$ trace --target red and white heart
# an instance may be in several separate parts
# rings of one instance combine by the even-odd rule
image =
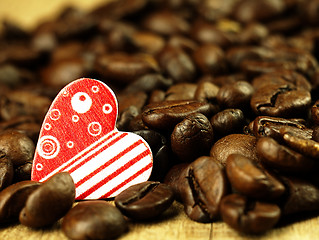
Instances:
[[[98,80],[83,78],[71,83],[62,89],[53,102],[43,122],[33,162],[31,180],[43,182],[56,173],[66,171],[70,173],[75,183],[76,189],[76,199],[97,199],[114,197],[129,186],[148,180],[153,166],[153,160],[150,148],[145,140],[136,134],[118,131],[115,126],[118,110],[116,96],[108,86]]]

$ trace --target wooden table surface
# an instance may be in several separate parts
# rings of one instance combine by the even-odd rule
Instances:
[[[319,217],[314,217],[287,225],[276,228],[260,236],[251,236],[240,234],[230,228],[224,222],[218,222],[206,224],[199,223],[189,220],[183,211],[183,206],[179,203],[175,202],[164,214],[161,218],[155,221],[147,222],[129,222],[129,231],[118,239],[123,240],[190,240],[194,239],[198,240],[219,239],[234,239],[238,240],[243,239],[272,239],[276,240],[307,239],[312,240],[319,239]],[[26,28],[31,29],[36,25],[38,21],[54,17],[59,11],[63,7],[71,3],[85,9],[90,9],[99,4],[106,1],[104,0],[30,0],[0,0],[0,19],[9,19]],[[51,228],[36,230],[20,225],[6,226],[0,226],[0,240],[11,240],[15,239],[22,240],[60,240],[67,239],[60,229],[60,223],[58,223]]]

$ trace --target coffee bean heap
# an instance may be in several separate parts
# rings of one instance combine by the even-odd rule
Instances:
[[[319,0],[118,0],[99,7],[87,13],[73,7],[66,8],[55,20],[40,23],[33,31],[27,31],[11,22],[4,21],[0,41],[0,160],[0,219],[2,223],[20,220],[22,224],[36,228],[50,225],[65,215],[74,202],[74,184],[67,173],[58,174],[42,184],[29,181],[34,151],[42,121],[52,101],[60,89],[75,79],[86,77],[99,79],[111,87],[118,97],[119,107],[118,130],[137,133],[149,143],[154,157],[154,166],[150,181],[134,186],[115,198],[116,208],[101,200],[79,203],[68,212],[62,223],[62,231],[72,239],[113,239],[128,230],[124,216],[137,220],[153,219],[169,207],[175,198],[183,204],[187,216],[194,221],[203,222],[223,221],[233,228],[243,233],[260,234],[276,226],[281,221],[303,213],[319,210],[319,179],[317,173],[319,169],[319,70],[318,66],[319,48]]]

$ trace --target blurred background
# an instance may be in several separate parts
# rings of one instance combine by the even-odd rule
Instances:
[[[113,0],[27,0],[29,1],[21,0],[0,0],[0,21],[6,19],[14,22],[24,28],[31,29],[35,27],[38,22],[54,18],[60,11],[62,9],[67,6],[77,6],[82,9],[86,9],[89,10],[104,3],[112,1]],[[1,24],[0,25],[1,30]]]

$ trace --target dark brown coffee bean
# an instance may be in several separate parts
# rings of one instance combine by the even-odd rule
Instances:
[[[152,182],[149,181],[134,185],[128,188],[115,197],[115,203],[116,205],[124,215],[134,219],[140,220],[156,218],[162,213],[171,205],[174,200],[174,194],[172,189],[168,185],[157,182]]]
[[[257,151],[259,156],[260,156],[263,163],[281,171],[285,172],[302,173],[312,171],[315,165],[315,161],[314,160],[303,155],[285,146],[281,145],[273,139],[268,137],[264,137],[259,139],[257,143]]]
[[[294,71],[282,70],[281,71],[264,74],[253,79],[253,80],[252,84],[255,90],[257,90],[261,88],[267,87],[272,84],[289,84],[294,86],[298,89],[302,89],[307,91],[311,91],[311,85],[307,79],[302,75]]]
[[[170,78],[172,78],[174,82],[178,83],[179,82],[191,82],[195,78],[196,68],[192,60],[188,54],[181,49],[179,48],[174,48],[170,46],[166,46],[157,56],[158,62],[163,72],[167,74]]]
[[[234,41],[234,38],[230,35],[226,33],[219,29],[215,25],[208,21],[199,20],[194,22],[194,24],[193,24],[190,32],[193,39],[203,44],[214,44],[223,48],[230,46]]]
[[[178,100],[180,101],[166,101],[155,103],[150,104],[144,107],[144,111],[142,114],[142,118],[144,123],[151,128],[156,129],[172,129],[175,125],[183,120],[187,116],[193,113],[201,113],[205,115],[205,116],[209,116],[214,110],[210,104],[196,101]]]
[[[189,115],[181,122],[176,125],[171,135],[171,147],[173,152],[179,157],[180,161],[191,161],[195,160],[198,156],[208,155],[210,149],[213,143],[213,129],[209,121],[206,116],[200,113],[194,113]]]
[[[173,47],[174,48],[182,49],[187,53],[191,54],[197,47],[197,43],[191,39],[184,36],[178,35],[174,35],[170,37],[167,43],[168,45]]]
[[[22,224],[34,228],[45,227],[53,224],[67,213],[72,206],[74,202],[75,198],[75,188],[73,180],[69,173],[66,172],[58,173],[42,184],[39,188],[32,192],[28,198],[26,202],[25,206],[20,213],[19,220]]]
[[[193,100],[194,98],[195,92],[197,88],[197,85],[193,83],[179,83],[172,86],[168,89],[167,88],[165,100],[167,101],[176,100]]]
[[[20,211],[22,210],[30,194],[37,189],[40,185],[40,183],[33,181],[22,181],[9,186],[0,192],[0,223],[17,222],[18,222],[19,218]]]
[[[189,164],[190,163],[179,163],[181,164],[177,164],[170,168],[170,169],[167,173],[164,179],[164,183],[170,186],[174,192],[175,198],[176,200],[181,202],[182,200],[181,194],[182,192],[181,188],[182,188],[187,176],[187,171]]]
[[[239,154],[248,157],[254,161],[258,162],[259,161],[257,155],[256,147],[257,139],[256,137],[250,135],[240,134],[230,134],[218,140],[212,147],[210,151],[210,156],[214,159],[221,164],[225,166],[226,165],[226,161],[229,155],[232,154]]]
[[[260,42],[267,37],[269,33],[269,29],[264,25],[260,23],[254,22],[250,23],[248,23],[239,34],[239,42],[246,45],[251,44],[255,44]]]
[[[292,129],[281,128],[280,131],[282,135],[282,138],[285,144],[286,144],[291,148],[296,151],[308,157],[318,159],[319,157],[319,143],[313,140],[309,139],[305,139],[300,136],[296,133],[292,131],[290,130]]]
[[[256,1],[250,0],[246,0],[244,1],[239,1],[239,5],[238,3],[234,8],[234,10],[233,14],[235,18],[236,19],[242,22],[251,22],[261,20],[269,19],[281,13],[285,10],[285,1],[281,0],[275,1],[277,0],[262,0],[257,3]]]
[[[319,206],[319,190],[318,186],[309,181],[305,179],[293,177],[283,177],[283,180],[288,189],[288,193],[283,203],[282,209],[282,213],[285,215],[293,214],[308,211],[314,211],[318,210]]]
[[[144,105],[146,104],[147,99],[147,95],[145,92],[141,91],[138,92],[124,93],[122,93],[117,95],[118,101],[118,113],[120,116],[123,112],[124,111],[132,106],[135,106],[139,113]]]
[[[6,158],[12,161],[14,167],[19,166],[32,161],[35,149],[35,148],[34,144],[30,138],[29,138],[24,134],[20,133],[17,131],[5,131],[0,134],[0,154]]]
[[[319,125],[319,100],[317,100],[311,108],[311,117],[313,121],[316,125]]]
[[[87,75],[88,72],[86,68],[84,60],[80,58],[70,58],[58,61],[57,61],[51,64],[46,68],[43,70],[42,75],[42,79],[43,83],[51,87],[57,88],[60,89],[71,82],[72,81]]]
[[[205,17],[207,20],[214,21],[229,16],[231,12],[237,1],[235,0],[220,1],[218,0],[203,0],[205,1],[200,1],[198,5],[198,10],[201,16]]]
[[[166,89],[171,86],[173,82],[172,81],[171,79],[164,78],[162,75],[158,74],[146,74],[137,79],[132,83],[127,86],[124,91],[124,92],[129,93],[133,93],[143,91],[147,93],[149,93],[157,89]]]
[[[219,46],[211,44],[204,44],[206,45],[202,45],[195,50],[193,54],[193,58],[196,64],[202,72],[202,73],[211,74],[215,75],[225,73],[227,70],[227,65],[225,56],[224,52]]]
[[[310,105],[311,101],[311,97],[310,92],[300,89],[295,89],[297,88],[288,84],[272,84],[259,89],[255,92],[251,99],[251,107],[256,114],[260,115],[264,115],[282,117],[294,117],[303,116]]]
[[[0,157],[0,191],[5,188],[11,185],[14,175],[14,170],[12,161],[5,156],[1,156],[3,157]]]
[[[149,73],[153,73],[159,71],[158,62],[150,55],[144,54],[140,54],[130,55],[122,53],[115,53],[113,54],[109,54],[101,56],[97,59],[96,66],[96,71],[105,78],[118,84],[120,83],[125,84],[132,82],[142,76]]]
[[[130,123],[132,120],[140,114],[140,110],[135,106],[133,105],[123,110],[120,115],[118,119],[117,118],[116,126],[118,130],[123,131],[127,131]]]
[[[48,97],[38,95],[28,91],[17,90],[13,90],[8,92],[0,97],[0,111],[1,117],[5,120],[10,120],[17,117],[22,116],[31,116],[41,122],[43,119],[52,101]]]
[[[269,199],[275,199],[281,196],[285,191],[284,185],[265,169],[260,165],[248,158],[242,155],[236,154],[232,154],[228,156],[226,164],[226,170],[228,178],[233,188],[240,193],[250,197],[264,200]]]
[[[146,29],[150,30],[159,34],[166,35],[168,35],[184,33],[188,32],[190,28],[189,24],[184,19],[170,11],[158,11],[153,13],[152,13],[143,20],[143,24]]]
[[[317,142],[319,142],[319,127],[317,126],[315,127],[314,127],[312,135],[312,139]]]
[[[165,100],[166,95],[165,91],[161,90],[156,90],[152,91],[149,97],[149,101],[148,102],[149,104],[157,102],[160,102]]]
[[[244,196],[237,194],[232,194],[223,198],[221,204],[220,208],[221,214],[223,221],[233,228],[240,232],[254,234],[259,234],[264,232],[274,227],[280,218],[281,214],[280,208],[275,204],[257,201],[250,200]]]
[[[184,209],[186,213],[192,220],[200,222],[211,222],[219,217],[219,208],[221,200],[227,192],[227,185],[225,173],[222,168],[213,158],[204,156],[197,159],[192,163],[191,163],[187,169],[186,176],[181,184],[180,188],[182,200],[184,205]]]
[[[288,119],[275,117],[264,116],[260,116],[250,123],[247,130],[248,130],[250,134],[252,134],[257,137],[270,137],[276,140],[281,140],[282,138],[282,134],[280,133],[280,129],[283,128],[290,129],[294,132],[299,133],[297,134],[303,137],[303,138],[310,139],[312,138],[312,129],[307,128],[304,124],[292,119]]]
[[[242,132],[245,124],[246,123],[245,118],[243,112],[239,109],[226,109],[224,110],[219,112],[212,117],[210,121],[212,125],[214,132],[220,136],[224,136],[228,134],[234,133],[238,133]]]
[[[137,31],[139,32],[135,32],[131,35],[130,42],[138,51],[147,53],[152,54],[156,54],[160,51],[162,50],[165,45],[165,41],[164,41],[163,37],[155,33],[151,32]]]
[[[247,109],[249,106],[250,100],[253,95],[254,91],[254,90],[251,84],[247,82],[241,81],[235,82],[237,83],[222,86],[219,90],[217,96],[217,100],[221,107],[226,108],[232,108]]]
[[[115,207],[104,201],[100,200],[95,200],[93,201],[88,201],[79,203],[68,212],[64,218],[62,224],[62,230],[67,237],[71,239],[82,240],[90,239],[103,240],[115,239],[127,231],[128,228],[127,223],[124,218],[120,211]]]
[[[202,102],[206,102],[213,103],[211,104],[217,103],[217,96],[219,89],[219,87],[213,83],[207,81],[203,81],[198,83],[194,96],[194,99],[199,101]]]

